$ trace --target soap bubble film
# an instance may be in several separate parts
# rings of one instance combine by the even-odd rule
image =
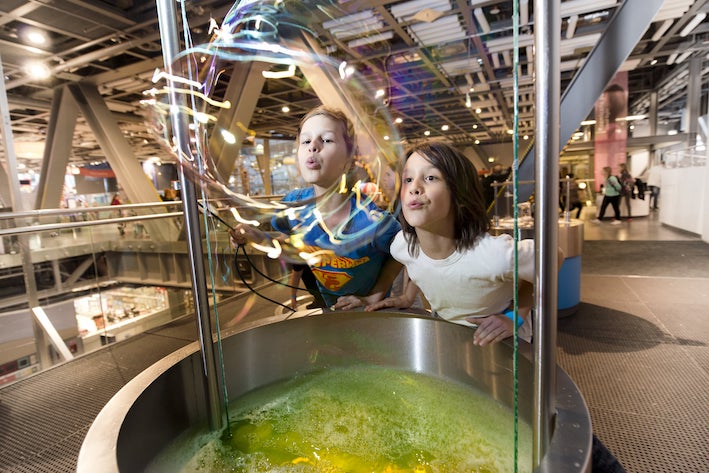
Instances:
[[[219,199],[220,206],[230,207],[231,225],[239,222],[265,228],[272,219],[292,210],[276,196],[272,198],[250,188],[249,180],[268,180],[272,170],[264,138],[277,138],[292,142],[278,166],[287,166],[288,186],[292,189],[305,185],[297,174],[295,136],[300,119],[308,110],[284,112],[282,122],[269,124],[258,121],[263,107],[287,107],[292,104],[289,95],[285,93],[280,104],[266,103],[262,91],[278,89],[280,80],[295,83],[305,96],[312,95],[310,110],[321,104],[343,111],[354,124],[356,133],[356,179],[347,183],[348,190],[354,192],[362,206],[374,200],[381,208],[394,210],[399,180],[396,168],[402,152],[400,138],[389,111],[387,96],[371,87],[360,70],[367,64],[360,58],[351,58],[337,45],[323,43],[318,34],[326,24],[334,32],[346,14],[335,1],[237,1],[220,23],[212,21],[209,41],[199,44],[190,43],[174,62],[171,71],[155,71],[154,89],[144,92],[152,130],[160,137],[165,147],[177,160],[186,176],[206,191],[210,199]],[[255,158],[248,162],[245,149],[253,149]],[[372,36],[378,34],[377,27],[364,25]]]

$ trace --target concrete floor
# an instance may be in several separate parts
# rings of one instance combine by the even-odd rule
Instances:
[[[709,450],[705,447],[709,434],[709,259],[709,246],[696,236],[661,225],[654,211],[649,217],[635,219],[616,226],[604,222],[599,225],[586,222],[582,269],[581,303],[575,315],[559,320],[557,362],[574,380],[585,397],[591,413],[594,430],[630,473],[709,472]]]
[[[709,472],[709,456],[706,441],[709,436],[709,322],[709,245],[690,235],[661,225],[655,214],[616,226],[586,224],[582,267],[581,302],[576,313],[559,320],[557,362],[577,383],[589,406],[595,432],[631,473]],[[99,350],[0,389],[0,472],[73,472],[81,442],[96,414],[118,389],[155,361],[196,339],[195,321],[183,320]]]

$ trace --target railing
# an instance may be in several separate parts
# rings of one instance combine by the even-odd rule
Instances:
[[[181,229],[183,219],[182,202],[159,202],[153,203],[65,209],[51,209],[0,214],[0,386],[58,363],[163,324],[193,312],[187,249]],[[209,257],[213,263],[215,300],[219,302],[246,291],[240,279],[234,276],[234,252],[229,243],[226,225],[233,217],[226,206],[210,200],[210,213],[209,231],[201,230],[211,241]],[[243,264],[246,273],[252,264],[269,275],[280,276],[278,263],[254,253],[250,264]],[[150,225],[174,226],[174,241],[157,241],[151,236]],[[28,307],[29,300],[39,300],[38,306]],[[31,290],[37,297],[28,297]],[[263,197],[274,200],[279,197]]]
[[[705,146],[701,145],[679,150],[668,150],[663,153],[663,157],[666,167],[670,168],[685,167],[696,167],[705,166],[707,162],[707,156]]]

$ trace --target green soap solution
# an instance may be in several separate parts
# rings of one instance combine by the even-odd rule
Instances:
[[[512,412],[506,407],[471,387],[429,376],[400,370],[370,366],[332,369],[311,373],[255,390],[233,401],[229,412],[230,426],[223,432],[186,440],[182,438],[155,459],[148,471],[221,472],[304,472],[390,473],[401,472],[424,473],[451,472],[507,473],[514,471],[514,426]],[[518,472],[532,472],[531,430],[528,424],[518,422]]]

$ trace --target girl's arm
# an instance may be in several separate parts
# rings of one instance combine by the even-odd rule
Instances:
[[[472,318],[470,321],[479,325],[474,334],[474,344],[482,346],[501,341],[513,335],[514,331],[513,322],[510,318],[503,314],[496,314],[482,318]],[[518,315],[526,321],[528,319],[533,303],[534,295],[533,286],[529,281],[520,280],[518,294]],[[513,307],[508,308],[513,309]]]
[[[402,294],[395,296],[389,297],[380,301],[368,304],[365,308],[365,311],[373,311],[386,308],[390,308],[403,309],[411,307],[419,294],[419,288],[407,276],[404,284],[405,290]]]

